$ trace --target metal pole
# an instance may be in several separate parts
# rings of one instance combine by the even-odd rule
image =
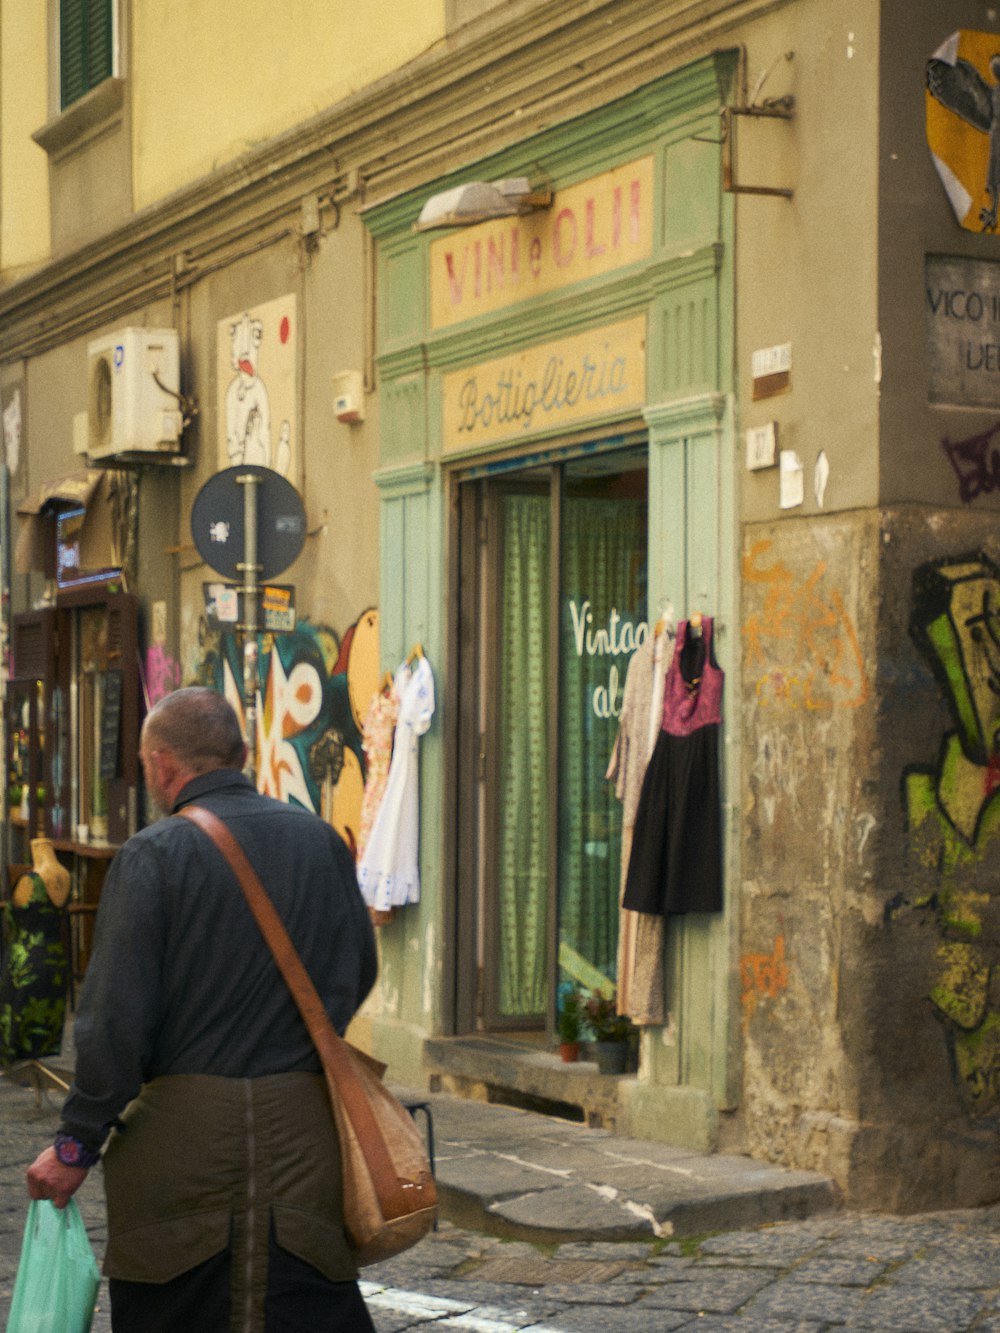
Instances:
[[[256,780],[256,725],[258,681],[258,644],[257,640],[258,618],[258,586],[257,577],[260,567],[258,563],[257,490],[260,478],[257,474],[248,473],[236,477],[237,484],[244,486],[244,561],[236,566],[243,572],[243,620],[240,628],[243,634],[244,672],[244,711],[248,754],[246,771],[251,780]]]

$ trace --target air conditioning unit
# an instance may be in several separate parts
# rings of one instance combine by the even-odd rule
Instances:
[[[176,330],[128,327],[88,343],[89,397],[87,419],[87,454],[92,461],[134,455],[177,454],[183,424],[179,398],[179,355],[178,336]]]

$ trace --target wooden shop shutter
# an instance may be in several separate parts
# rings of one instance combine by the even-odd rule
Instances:
[[[19,680],[42,679],[51,687],[55,673],[55,608],[44,608],[39,610],[17,614],[12,618],[11,633],[11,644],[13,663],[12,677]]]

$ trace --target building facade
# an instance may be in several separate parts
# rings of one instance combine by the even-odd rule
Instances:
[[[44,827],[76,875],[81,966],[103,864],[144,812],[130,751],[143,703],[194,680],[225,690],[251,720],[261,789],[316,810],[358,847],[366,776],[365,726],[386,674],[421,652],[434,672],[434,713],[419,740],[419,894],[379,926],[382,977],[355,1030],[403,1079],[575,1107],[622,1132],[704,1149],[724,1147],[831,1173],[852,1202],[898,1209],[978,1203],[1000,1197],[1000,914],[998,890],[996,446],[999,292],[992,138],[998,17],[983,3],[813,0],[395,3],[370,12],[308,2],[280,15],[253,0],[238,33],[193,2],[160,14],[122,0],[0,6],[0,365],[9,512],[8,859],[17,861],[26,829]],[[717,712],[719,773],[674,830],[699,868],[718,842],[722,900],[663,915],[620,911],[636,795],[621,775],[628,747],[657,733],[633,662],[697,622],[725,679]],[[615,988],[641,1029],[629,1074],[601,1080],[550,1055],[566,991]],[[294,527],[296,539],[264,570],[249,655],[237,591],[244,554],[218,504],[250,467],[267,469],[262,539]],[[456,218],[472,183],[503,182],[519,201]]]

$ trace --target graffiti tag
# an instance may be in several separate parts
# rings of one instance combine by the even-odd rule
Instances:
[[[987,430],[954,443],[946,437],[942,440],[942,447],[958,478],[960,499],[967,505],[982,495],[989,495],[1000,487],[1000,450],[992,443],[1000,431],[1000,423]]]
[[[789,973],[785,958],[785,942],[783,934],[776,937],[771,954],[749,952],[740,958],[740,972],[742,988],[741,1000],[744,1028],[748,1025],[754,1014],[759,998],[774,999],[788,986]]]
[[[179,663],[173,659],[161,644],[153,644],[148,648],[146,656],[146,686],[148,697],[148,706],[152,706],[179,686],[181,681],[181,669]]]

